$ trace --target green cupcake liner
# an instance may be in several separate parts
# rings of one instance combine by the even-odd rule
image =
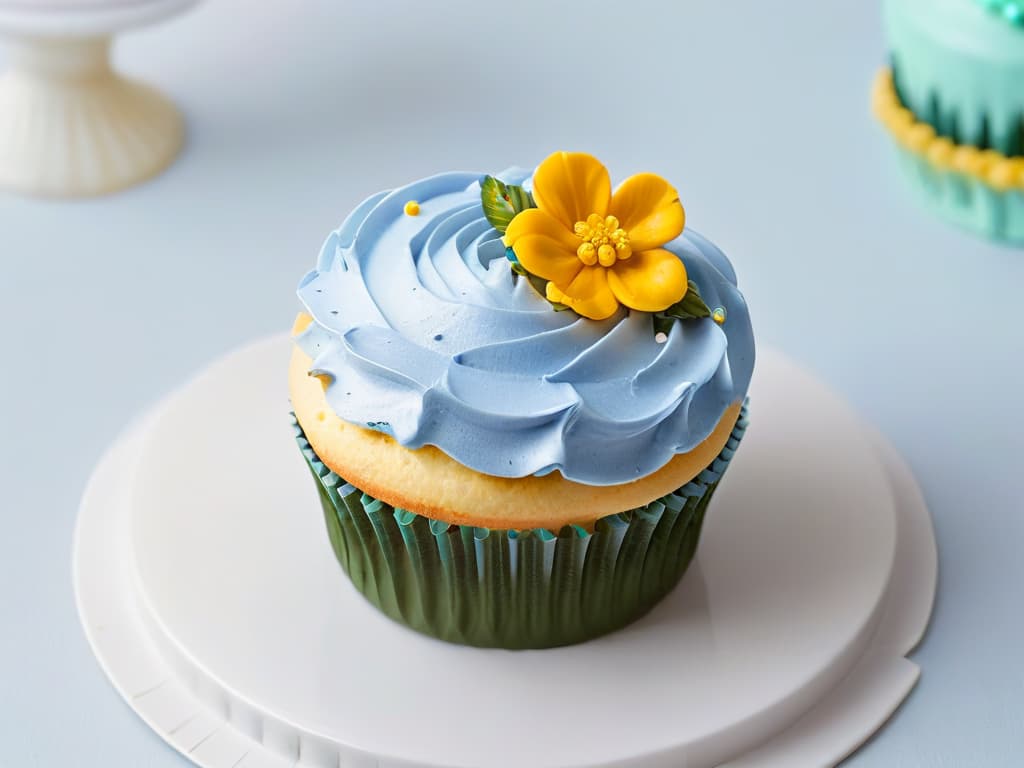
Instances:
[[[573,525],[555,532],[544,529],[502,530],[443,523],[387,504],[360,491],[321,463],[292,414],[296,439],[316,481],[332,548],[356,588],[385,615],[421,633],[459,644],[512,649],[541,648],[573,644],[614,631],[641,617],[676,586],[695,553],[707,506],[747,427],[746,405],[721,453],[691,482],[646,506],[597,520],[592,531]]]

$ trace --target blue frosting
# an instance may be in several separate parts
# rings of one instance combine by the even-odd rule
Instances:
[[[719,249],[691,229],[666,246],[681,258],[709,306],[725,308],[728,319],[721,327],[709,318],[675,323],[663,344],[656,340],[650,314],[624,309],[605,321],[584,320],[570,311],[557,312],[522,279],[514,280],[500,236],[485,219],[480,200],[480,173],[445,173],[373,196],[359,205],[323,246],[316,269],[303,278],[297,294],[314,320],[296,341],[313,360],[312,373],[329,376],[327,403],[343,420],[387,432],[407,448],[433,445],[473,470],[506,478],[560,471],[566,478],[591,485],[617,485],[655,472],[678,453],[690,451],[711,434],[727,407],[744,399],[754,364],[754,345],[748,312],[730,263]],[[508,183],[529,183],[529,172],[514,168],[498,176]],[[419,201],[419,216],[405,215],[404,204]]]

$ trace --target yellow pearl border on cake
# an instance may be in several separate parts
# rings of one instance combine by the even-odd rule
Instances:
[[[901,147],[925,159],[938,170],[959,173],[981,182],[996,191],[1024,190],[1024,156],[1009,157],[991,149],[983,150],[973,146],[957,144],[948,138],[937,135],[932,126],[917,119],[913,113],[902,104],[896,91],[891,70],[885,67],[877,76],[872,91],[872,105],[874,113]]]

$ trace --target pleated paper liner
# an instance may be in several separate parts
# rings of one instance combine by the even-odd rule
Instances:
[[[684,487],[643,507],[599,519],[590,531],[569,525],[557,532],[541,529],[516,531],[449,525],[385,503],[362,492],[329,469],[318,458],[292,414],[296,438],[316,481],[333,550],[354,585],[369,601],[391,618],[426,635],[461,644],[512,649],[555,647],[577,643],[614,631],[641,617],[676,586],[694,556],[707,506],[748,426],[745,406],[724,448],[712,463]]]

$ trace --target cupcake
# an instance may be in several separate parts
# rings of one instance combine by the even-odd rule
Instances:
[[[749,316],[732,267],[720,250],[684,225],[685,215],[676,189],[655,173],[634,174],[612,191],[609,172],[587,154],[557,152],[531,172],[515,168],[499,174],[445,173],[367,198],[326,241],[314,270],[302,279],[297,293],[305,309],[296,320],[289,383],[297,441],[316,481],[333,552],[357,589],[386,615],[413,629],[448,641],[486,647],[537,648],[576,643],[615,630],[642,616],[676,585],[694,555],[707,507],[745,431],[745,398],[755,358]]]
[[[1024,242],[1024,15],[1024,0],[886,0],[883,11],[891,56],[891,68],[882,70],[873,89],[873,109],[891,134],[909,180],[925,204],[953,222],[993,238]]]

